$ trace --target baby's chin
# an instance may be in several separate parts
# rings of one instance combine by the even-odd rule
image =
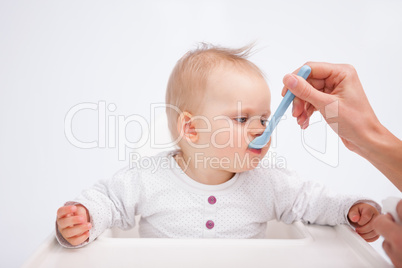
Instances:
[[[243,159],[235,159],[234,162],[231,163],[231,167],[226,171],[237,173],[243,172],[247,171],[252,170],[258,167],[261,161],[265,154],[261,154],[260,156],[249,156],[245,155]]]

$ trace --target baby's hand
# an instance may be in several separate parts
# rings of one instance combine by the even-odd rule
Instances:
[[[379,234],[374,230],[373,226],[373,222],[374,218],[378,216],[379,214],[378,210],[374,207],[368,204],[364,203],[359,203],[352,206],[349,211],[348,216],[349,220],[354,227],[357,233],[364,239],[368,242],[374,242],[379,238]]]
[[[84,242],[88,239],[89,235],[89,231],[92,227],[90,223],[89,213],[85,207],[81,205],[73,205],[71,206],[64,206],[58,209],[57,214],[57,223],[58,229],[60,233],[71,245],[75,246],[80,244]]]

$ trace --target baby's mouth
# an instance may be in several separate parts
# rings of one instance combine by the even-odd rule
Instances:
[[[255,154],[261,154],[262,149],[247,148],[248,151]]]

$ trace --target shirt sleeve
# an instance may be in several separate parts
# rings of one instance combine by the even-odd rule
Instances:
[[[340,194],[336,194],[323,185],[313,181],[303,181],[298,178],[295,173],[288,171],[283,171],[270,181],[274,187],[275,199],[274,203],[276,219],[287,223],[291,223],[295,221],[300,220],[306,223],[311,223],[323,225],[328,225],[349,224],[348,217],[348,212],[353,205],[359,203],[367,203],[373,206],[381,212],[381,207],[375,202],[365,197]]]
[[[117,227],[123,229],[129,229],[135,226],[135,217],[140,196],[140,186],[138,170],[134,169],[124,168],[116,173],[112,179],[98,182],[92,188],[85,190],[74,200],[65,204],[68,205],[80,204],[87,208],[90,215],[90,221],[92,225],[89,234],[89,239],[85,242],[77,246],[73,246],[64,239],[59,232],[56,224],[56,238],[61,245],[67,248],[76,248],[84,246],[94,240],[108,228]]]

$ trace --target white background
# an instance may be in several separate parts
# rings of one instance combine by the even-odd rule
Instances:
[[[98,180],[110,178],[116,170],[126,165],[127,161],[118,161],[118,150],[106,144],[106,148],[81,149],[74,146],[65,138],[64,121],[67,112],[74,106],[82,102],[116,104],[116,111],[107,113],[109,117],[140,115],[149,121],[151,103],[163,103],[167,79],[176,61],[187,51],[202,41],[236,48],[256,40],[258,52],[251,58],[266,74],[272,93],[272,111],[281,101],[282,77],[308,61],[325,61],[339,63],[349,63],[355,66],[371,103],[380,121],[398,137],[402,137],[402,125],[400,121],[402,57],[402,2],[389,0],[375,1],[321,1],[148,1],[20,1],[0,0],[0,193],[1,267],[19,267],[54,230],[56,211],[65,201],[70,200]],[[313,157],[305,147],[325,149],[325,124],[317,123],[305,132],[305,146],[303,146],[301,131],[287,111],[288,118],[279,125],[275,149],[285,159],[288,166],[297,170],[303,178],[321,181],[337,192],[365,194],[378,202],[390,195],[401,196],[400,192],[379,172],[365,160],[346,149],[340,141],[335,150],[320,157]],[[98,138],[98,116],[96,111],[87,110],[75,115],[73,123],[74,134],[82,141],[92,141]],[[126,136],[132,141],[138,140],[142,133],[139,123],[132,123],[127,126]],[[326,156],[336,160],[335,168],[321,161]],[[373,244],[378,251],[382,252],[380,241]],[[333,138],[328,136],[328,143],[335,144]]]

